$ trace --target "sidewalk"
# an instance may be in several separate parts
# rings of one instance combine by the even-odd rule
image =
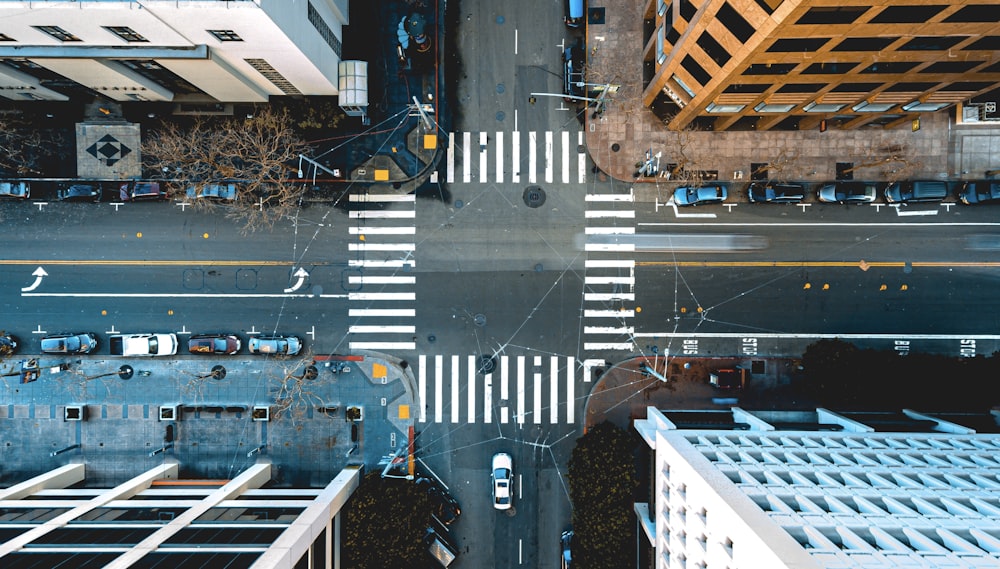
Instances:
[[[405,361],[368,351],[350,359],[299,357],[284,359],[245,356],[148,358],[74,357],[36,356],[42,373],[36,382],[23,384],[17,376],[0,376],[0,431],[5,434],[0,450],[0,479],[19,480],[70,462],[86,462],[88,483],[115,485],[169,459],[177,460],[187,476],[227,479],[264,457],[272,461],[280,475],[278,484],[313,486],[327,484],[345,465],[363,463],[372,469],[381,458],[406,445],[417,407],[414,376]],[[0,374],[19,370],[20,361],[33,356],[17,354],[0,363]],[[83,407],[83,420],[66,420],[66,406]],[[354,423],[348,419],[348,407],[362,407],[362,420]],[[134,369],[131,379],[122,379],[116,373],[123,364]],[[224,378],[212,378],[213,366],[225,366]],[[315,378],[305,372],[308,365],[316,366]],[[69,364],[65,371],[57,371],[59,364]]]
[[[676,185],[663,178],[636,178],[637,163],[645,160],[646,152],[661,153],[660,172],[669,164],[685,165],[686,170],[716,171],[720,182],[750,182],[751,163],[772,163],[771,176],[779,172],[782,179],[816,183],[836,179],[836,162],[854,162],[854,179],[876,181],[901,178],[960,179],[984,178],[987,170],[1000,169],[1000,125],[956,125],[953,118],[954,110],[921,115],[919,131],[913,132],[910,125],[888,130],[875,127],[852,130],[766,131],[668,131],[650,109],[642,105],[644,32],[641,11],[645,3],[632,0],[591,0],[588,10],[604,7],[606,24],[587,24],[588,82],[621,85],[617,93],[608,95],[605,113],[593,119],[593,108],[586,115],[587,148],[598,169],[617,179],[641,182],[634,187],[637,201],[666,200]],[[893,147],[903,149],[906,160],[864,167],[858,166],[883,161]]]

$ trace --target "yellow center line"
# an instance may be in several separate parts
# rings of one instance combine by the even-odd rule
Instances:
[[[906,266],[907,262],[899,261],[885,261],[881,262],[871,261],[727,261],[637,261],[635,266],[667,266],[716,268],[769,267],[775,268],[788,267],[794,267],[859,268],[863,266],[867,268],[878,267],[898,268]],[[908,263],[912,267],[978,267],[993,268],[1000,267],[1000,261],[994,262],[923,261],[916,261]]]
[[[88,259],[66,260],[43,260],[39,259],[31,260],[11,260],[0,260],[0,265],[108,265],[131,266],[296,266],[300,264],[293,261],[247,260],[110,260]],[[307,265],[323,265],[330,264],[329,262],[308,262]]]

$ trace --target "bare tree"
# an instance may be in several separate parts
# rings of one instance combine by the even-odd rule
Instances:
[[[39,128],[37,124],[14,117],[2,116],[0,120],[0,170],[5,170],[17,175],[37,175],[43,173],[40,169],[44,160],[62,153],[67,139],[60,130]]]
[[[176,190],[183,192],[192,187],[199,191],[209,184],[235,182],[237,186],[236,202],[227,206],[227,216],[243,224],[244,233],[271,228],[276,221],[291,214],[300,201],[305,185],[294,176],[294,166],[299,155],[307,151],[307,145],[296,134],[291,126],[293,122],[286,111],[276,111],[265,106],[246,118],[230,118],[219,120],[200,118],[188,126],[169,121],[150,133],[143,146],[144,166],[177,184]]]
[[[922,163],[914,157],[912,151],[906,142],[905,135],[899,132],[883,132],[876,136],[867,138],[852,158],[858,161],[851,168],[844,170],[841,174],[859,174],[863,177],[872,177],[891,182],[910,177],[922,167]]]

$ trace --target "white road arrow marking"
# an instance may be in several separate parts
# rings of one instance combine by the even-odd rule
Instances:
[[[38,267],[31,275],[36,277],[34,283],[28,287],[24,287],[20,290],[23,292],[29,292],[35,290],[41,283],[44,277],[48,275],[48,274],[42,267]]]
[[[292,274],[299,279],[294,286],[289,288],[284,289],[284,293],[291,293],[297,291],[305,282],[305,280],[310,274],[301,267]]]

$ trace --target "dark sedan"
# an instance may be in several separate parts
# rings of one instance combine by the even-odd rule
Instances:
[[[211,354],[221,354],[230,355],[238,353],[241,347],[241,341],[237,336],[230,334],[205,334],[201,335],[195,335],[191,337],[188,344],[189,353],[206,355]]]
[[[94,350],[97,346],[98,342],[96,336],[91,333],[67,333],[47,336],[41,340],[41,350],[44,353],[65,354],[87,354]]]
[[[749,185],[748,194],[748,198],[751,203],[796,203],[803,200],[805,191],[804,185],[793,183],[763,182],[755,182]]]
[[[962,203],[971,205],[997,203],[1000,203],[1000,180],[980,180],[966,182],[959,193],[959,198]]]

